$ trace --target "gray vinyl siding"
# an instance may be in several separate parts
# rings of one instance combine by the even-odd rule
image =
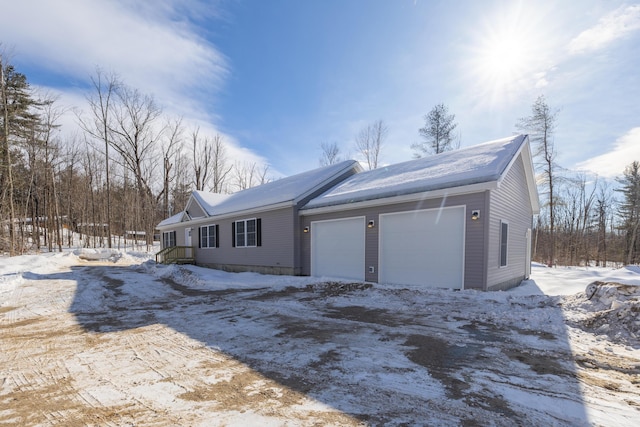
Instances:
[[[489,234],[487,252],[488,256],[487,263],[487,290],[507,289],[518,285],[525,278],[526,247],[527,241],[526,237],[527,229],[531,228],[533,214],[526,182],[524,165],[521,154],[506,175],[499,188],[491,191],[490,196]],[[508,222],[507,261],[507,266],[500,267],[500,232],[501,222]]]
[[[198,224],[198,226],[219,224],[219,248],[198,248],[197,231],[194,238],[194,244],[196,248],[196,260],[198,265],[208,266],[230,271],[253,271],[278,274],[299,274],[299,268],[295,263],[294,230],[294,209],[293,207],[278,210],[227,218],[220,220],[213,219],[209,222]],[[232,226],[233,221],[261,218],[261,240],[262,246],[250,247],[233,247]]]
[[[365,230],[365,263],[363,267],[365,274],[365,281],[378,282],[379,262],[378,258],[379,242],[379,215],[388,213],[439,208],[439,207],[466,206],[466,213],[465,256],[464,287],[480,289],[484,287],[484,277],[485,277],[483,248],[485,247],[485,237],[484,224],[483,220],[473,221],[469,218],[471,210],[484,209],[486,192],[448,197],[443,203],[443,198],[437,198],[405,203],[394,204],[358,209],[349,209],[343,211],[312,215],[306,215],[301,218],[300,229],[310,225],[312,221],[316,221],[363,216],[366,218],[365,224],[370,220],[375,220],[375,228]],[[311,268],[311,233],[301,233],[302,274],[309,275]],[[369,272],[369,266],[374,267],[374,273]]]
[[[191,218],[199,218],[207,216],[206,214],[195,200],[192,198],[185,209],[185,210]]]

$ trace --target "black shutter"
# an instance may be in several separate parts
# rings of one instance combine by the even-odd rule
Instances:
[[[218,248],[220,247],[219,242],[219,226],[217,223],[215,226],[215,247]]]
[[[202,231],[202,227],[199,227],[198,230],[198,248],[201,248],[201,241]]]
[[[236,223],[234,222],[232,222],[232,247],[235,247],[236,245],[236,233],[235,235],[236,229]]]
[[[256,221],[256,243],[258,247],[262,246],[261,235],[261,218],[257,218]]]

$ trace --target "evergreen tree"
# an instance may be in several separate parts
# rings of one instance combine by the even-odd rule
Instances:
[[[425,126],[419,129],[419,133],[423,139],[421,143],[412,144],[411,148],[415,151],[414,158],[420,158],[428,154],[437,154],[454,149],[454,140],[455,136],[453,132],[458,124],[454,122],[455,114],[449,114],[448,108],[442,103],[435,106],[428,114],[424,116],[425,122]]]
[[[637,263],[640,259],[640,243],[638,237],[638,233],[640,225],[640,161],[634,161],[624,169],[624,177],[617,181],[623,186],[619,190],[623,196],[623,200],[620,205],[619,210],[622,222],[622,227],[626,235],[626,245],[625,256],[627,264]]]
[[[16,213],[14,204],[15,198],[12,153],[20,140],[25,138],[29,129],[34,129],[34,123],[37,119],[37,115],[33,114],[30,109],[37,104],[32,97],[29,85],[25,75],[17,72],[13,66],[6,61],[1,51],[0,53],[0,174],[1,204],[2,208],[1,217],[9,223],[8,236],[0,236],[0,246],[12,256],[16,254]]]

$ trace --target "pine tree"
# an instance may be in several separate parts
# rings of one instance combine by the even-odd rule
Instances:
[[[455,136],[453,132],[457,126],[454,114],[449,114],[448,108],[442,103],[435,106],[428,114],[424,116],[425,126],[419,129],[419,133],[424,141],[419,143],[414,144],[410,147],[414,150],[414,158],[420,158],[427,154],[437,154],[454,149],[454,140]]]
[[[37,116],[30,111],[37,104],[32,97],[29,85],[25,75],[18,73],[12,65],[6,62],[4,57],[0,51],[0,187],[2,191],[2,207],[7,210],[0,213],[4,219],[8,220],[8,239],[0,242],[4,249],[8,249],[11,256],[16,255],[16,215],[14,203],[15,198],[12,155],[12,151],[19,140],[24,137],[28,129],[33,129]]]
[[[624,177],[618,180],[622,187],[618,190],[623,194],[623,199],[618,210],[622,220],[622,227],[626,235],[626,246],[625,255],[627,264],[632,264],[639,261],[640,249],[640,242],[638,238],[638,234],[640,225],[640,161],[634,161],[624,169]]]

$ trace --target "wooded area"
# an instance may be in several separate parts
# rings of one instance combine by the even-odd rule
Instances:
[[[128,86],[116,76],[97,69],[86,92],[84,110],[76,113],[77,130],[61,132],[59,120],[66,111],[53,96],[34,92],[26,78],[0,53],[0,205],[0,251],[13,255],[46,248],[51,251],[74,246],[69,230],[81,234],[84,247],[119,247],[134,239],[143,239],[146,245],[152,245],[155,225],[161,220],[182,210],[192,189],[227,193],[251,187],[268,181],[266,166],[228,159],[222,135],[206,135],[197,128],[187,128],[181,120],[167,116],[152,97]],[[542,211],[535,221],[533,233],[533,255],[535,260],[551,265],[599,265],[639,263],[640,259],[640,162],[631,162],[615,184],[563,169],[556,163],[552,135],[556,125],[556,115],[541,96],[533,105],[531,117],[524,118],[516,127],[530,134],[538,173]],[[366,158],[370,169],[382,165],[380,149],[388,128],[380,119],[355,138],[360,149],[372,155]],[[340,160],[338,145],[323,144],[322,165]],[[454,129],[453,117],[441,103],[449,128]]]
[[[34,91],[29,85],[26,76],[20,73],[0,54],[0,104],[2,108],[0,139],[0,220],[0,251],[13,255],[46,248],[50,251],[73,246],[70,230],[81,234],[83,247],[121,247],[129,242],[142,240],[146,246],[153,243],[155,225],[161,220],[183,210],[192,189],[228,193],[266,182],[268,169],[253,163],[236,161],[232,163],[227,157],[225,140],[219,135],[205,135],[197,128],[187,129],[182,120],[166,116],[154,99],[123,83],[116,75],[97,70],[87,91],[85,109],[76,113],[78,127],[72,132],[61,132],[59,119],[66,111],[54,97]]]

